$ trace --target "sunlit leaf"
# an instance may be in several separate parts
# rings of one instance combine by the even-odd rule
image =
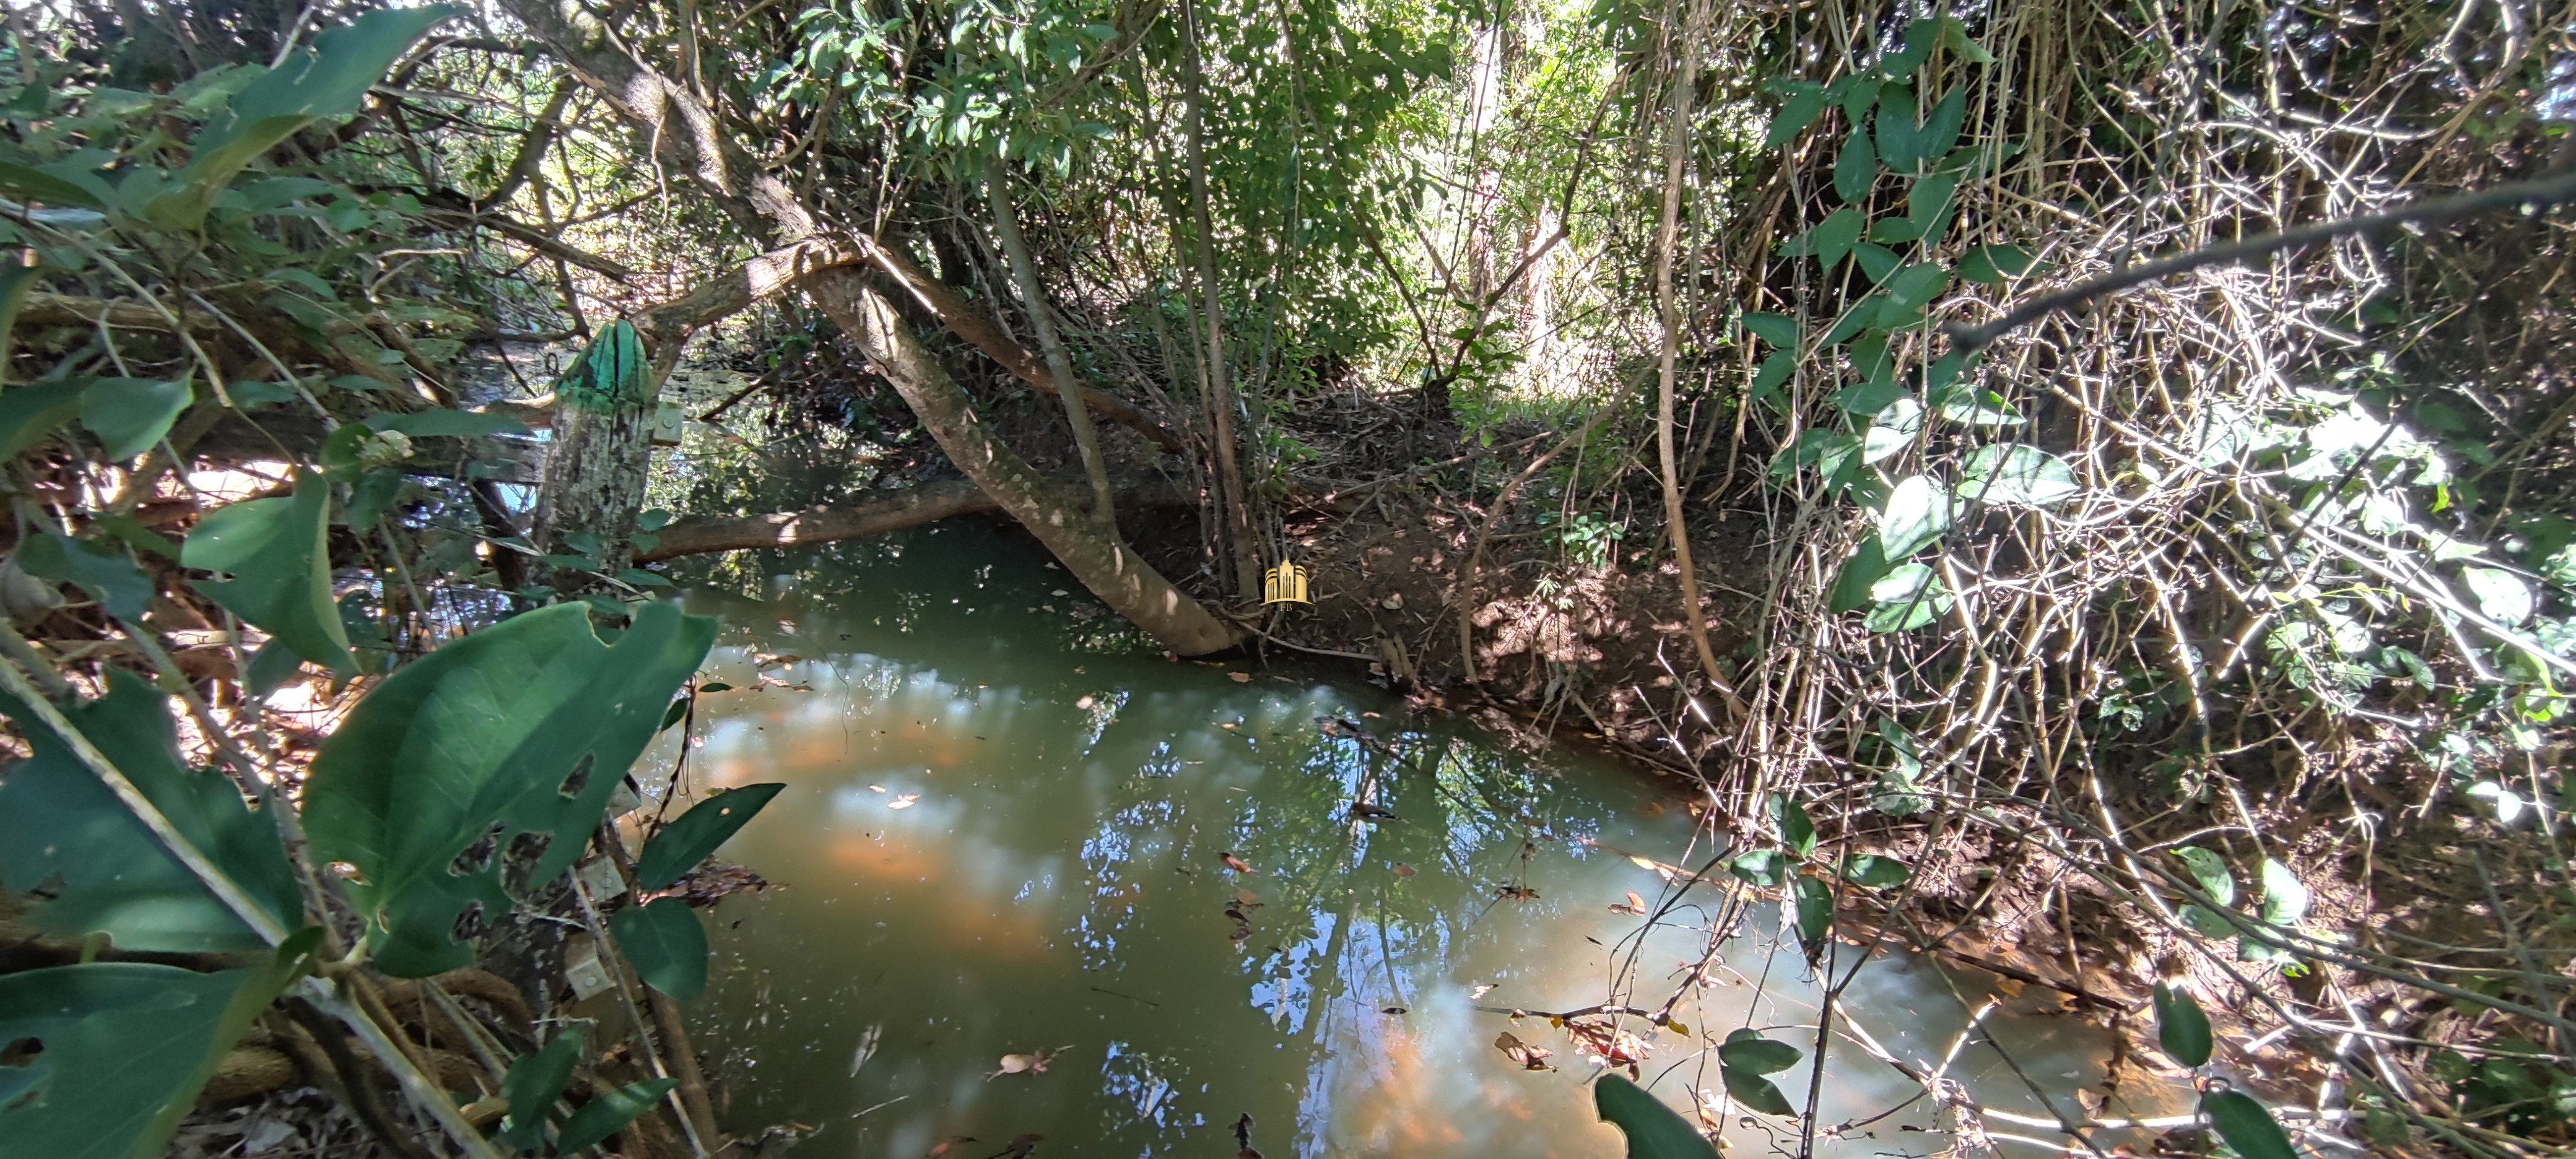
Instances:
[[[1600,1120],[1617,1126],[1627,1139],[1626,1159],[1716,1159],[1718,1152],[1689,1122],[1659,1099],[1619,1074],[1604,1074],[1594,1085],[1594,1101]]]
[[[2236,903],[2237,891],[2232,874],[2223,859],[2213,851],[2195,846],[2181,846],[2170,851],[2182,860],[2200,888],[2220,906],[2232,906]]]
[[[1869,605],[1871,588],[1887,574],[1890,565],[1885,557],[1878,536],[1872,535],[1863,540],[1844,565],[1829,596],[1828,607],[1833,612],[1839,614],[1858,610]]]
[[[2461,581],[2470,591],[2483,615],[2508,628],[2520,626],[2534,614],[2535,602],[2531,585],[2520,576],[2497,568],[2469,566],[2461,569]]]
[[[1959,496],[1966,500],[1991,504],[2043,507],[2061,503],[2083,493],[2069,465],[2039,448],[2017,444],[1989,444],[1971,453],[1963,464]]]
[[[2298,1153],[2283,1130],[2267,1109],[2250,1096],[2239,1091],[2227,1090],[2205,1094],[2201,1100],[2201,1109],[2211,1120],[2221,1137],[2241,1159],[2298,1159]]]
[[[83,392],[80,413],[83,426],[100,439],[109,459],[123,462],[143,453],[159,442],[194,399],[191,383],[129,378],[107,378],[93,381]]]
[[[1909,631],[1925,626],[1952,608],[1954,596],[1926,564],[1908,563],[1893,568],[1871,588],[1870,596],[1875,606],[1865,620],[1865,628],[1874,633]]]
[[[1771,795],[1770,803],[1773,820],[1780,832],[1783,843],[1794,856],[1803,858],[1813,851],[1818,841],[1818,834],[1805,808],[1785,793],[1776,792]]]
[[[2262,916],[2267,923],[2278,926],[2294,926],[2306,916],[2312,901],[2312,893],[2287,865],[2267,856],[2261,866],[2261,879],[2263,887]]]
[[[707,653],[716,624],[660,603],[644,604],[612,648],[591,632],[587,603],[531,611],[440,647],[379,683],[321,748],[307,783],[305,821],[317,860],[350,862],[359,871],[350,888],[365,915],[377,965],[396,976],[422,976],[468,964],[473,950],[453,937],[458,918],[471,904],[497,915],[510,907],[496,857],[469,871],[456,869],[458,855],[490,838],[505,850],[520,833],[545,838],[544,851],[519,869],[532,881],[559,878],[586,847],[623,775],[653,736],[665,707]]]
[[[1898,560],[1908,558],[1925,546],[1936,542],[1952,524],[1952,499],[1947,489],[1926,475],[1914,475],[1899,481],[1891,491],[1877,519],[1879,534],[1887,559]]]
[[[1785,883],[1793,863],[1789,857],[1776,850],[1754,850],[1737,854],[1729,863],[1728,870],[1730,874],[1750,884],[1767,888],[1775,888]]]
[[[782,783],[761,783],[736,787],[702,801],[653,836],[639,856],[636,867],[639,888],[650,892],[668,888],[694,869],[755,816],[786,786]]]

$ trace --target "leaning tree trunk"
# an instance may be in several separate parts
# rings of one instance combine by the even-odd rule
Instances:
[[[975,413],[970,399],[921,344],[891,304],[852,269],[823,270],[806,281],[807,292],[883,373],[953,463],[1043,543],[1084,586],[1175,653],[1194,656],[1222,650],[1237,643],[1236,634],[1192,597],[1178,590],[1123,543],[1102,533],[1087,513],[994,436]]]
[[[532,538],[549,555],[586,555],[599,573],[613,576],[631,566],[635,528],[649,470],[657,375],[646,361],[640,336],[632,325],[622,320],[606,327],[572,367],[556,393],[558,410],[544,467]],[[564,595],[597,585],[588,565],[548,568],[545,583]]]

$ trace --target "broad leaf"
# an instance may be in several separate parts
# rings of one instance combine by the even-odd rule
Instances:
[[[2227,1090],[2205,1094],[2201,1100],[2201,1109],[2210,1119],[2221,1137],[2241,1159],[2298,1159],[2298,1153],[2283,1130],[2267,1109],[2250,1096],[2239,1091]]]
[[[1889,169],[1901,173],[1914,171],[1924,156],[1921,144],[1921,132],[1914,119],[1911,99],[1901,101],[1888,99],[1903,90],[1895,90],[1883,95],[1874,121],[1879,157]]]
[[[37,531],[23,542],[14,558],[20,569],[34,577],[76,584],[111,615],[121,620],[138,621],[148,609],[157,585],[122,548],[71,538],[48,531]]]
[[[259,949],[266,943],[209,892],[62,742],[14,700],[0,695],[0,710],[13,718],[35,751],[0,777],[0,884],[13,894],[48,886],[50,898],[27,909],[19,920],[40,932],[74,941],[103,932],[121,952],[234,953]],[[64,710],[69,720],[188,840],[284,927],[301,925],[302,898],[272,819],[252,812],[231,780],[215,773],[190,771],[179,758],[176,729],[163,695],[138,676],[110,667],[107,696]]]
[[[1772,313],[1745,313],[1740,320],[1744,329],[1775,347],[1793,348],[1797,345],[1798,329],[1795,319],[1787,315]]]
[[[1722,1085],[1738,1104],[1757,1113],[1779,1116],[1795,1116],[1796,1109],[1772,1081],[1762,1076],[1721,1066]]]
[[[1787,855],[1775,850],[1754,850],[1738,854],[1729,863],[1728,870],[1730,874],[1750,884],[1767,888],[1776,888],[1785,883],[1793,862]]]
[[[1874,464],[1892,457],[1912,447],[1923,430],[1924,416],[1921,406],[1911,398],[1900,396],[1890,401],[1877,412],[1877,417],[1864,436],[1863,462]]]
[[[707,858],[785,788],[784,783],[759,783],[728,790],[702,801],[653,836],[639,856],[636,866],[639,890],[656,891],[670,887]],[[675,706],[685,710],[686,701],[676,701]]]
[[[1846,204],[1857,205],[1869,196],[1878,172],[1878,160],[1867,132],[1855,126],[1838,156],[1833,171],[1834,188]]]
[[[1759,402],[1776,394],[1781,386],[1789,380],[1796,368],[1797,356],[1794,351],[1785,349],[1773,352],[1759,366],[1747,392],[1747,402]]]
[[[1884,555],[1878,536],[1873,535],[1864,539],[1844,565],[1829,596],[1829,609],[1837,614],[1855,611],[1870,605],[1872,587],[1888,573],[1890,565]]]
[[[471,963],[473,949],[452,937],[459,917],[472,904],[496,915],[510,907],[497,856],[467,868],[452,867],[460,855],[490,837],[495,849],[509,850],[520,833],[545,838],[544,851],[523,868],[524,880],[543,883],[561,875],[581,854],[625,772],[655,734],[663,708],[704,657],[714,635],[715,622],[658,603],[644,605],[612,648],[591,632],[586,604],[560,605],[527,613],[451,643],[395,672],[362,701],[317,755],[307,787],[305,821],[318,860],[348,862],[359,870],[351,888],[366,918],[377,965],[398,976],[425,976]]]
[[[1959,498],[1996,505],[2051,506],[2080,495],[2083,489],[2066,463],[2039,448],[2018,444],[1990,444],[1971,453],[1963,464]]]
[[[1802,1050],[1789,1044],[1768,1039],[1749,1027],[1732,1031],[1718,1050],[1722,1065],[1761,1076],[1784,1071],[1796,1065],[1804,1056]]]
[[[0,394],[0,461],[12,459],[41,442],[57,428],[79,413],[82,392],[87,380],[51,380],[11,388]]]
[[[1785,793],[1774,792],[1771,796],[1770,805],[1773,819],[1780,832],[1784,844],[1794,857],[1803,858],[1813,852],[1818,840],[1818,834],[1806,809]]]
[[[2221,913],[2196,904],[2185,904],[2179,911],[2179,915],[2185,925],[2204,936],[2215,938],[2239,936],[2238,928]]]
[[[2207,1064],[2212,1054],[2213,1034],[2209,1019],[2189,993],[2175,990],[2163,983],[2157,983],[2153,993],[2153,1004],[2157,1015],[2159,1043],[2164,1052],[2187,1067],[2196,1068]]]
[[[643,403],[648,386],[646,356],[637,330],[623,319],[605,327],[566,372],[556,391],[565,406],[600,412]]]
[[[1876,889],[1891,889],[1903,885],[1910,876],[1910,868],[1902,861],[1894,858],[1869,854],[1860,854],[1847,861],[1842,868],[1843,876],[1853,883]]]
[[[1659,1099],[1619,1074],[1605,1074],[1595,1083],[1594,1100],[1600,1120],[1617,1126],[1627,1139],[1626,1159],[1716,1159],[1718,1152],[1689,1122]]]
[[[21,1066],[0,1067],[0,1139],[8,1154],[53,1159],[157,1159],[224,1056],[260,1012],[308,964],[312,938],[297,938],[261,966],[210,974],[144,963],[95,963],[38,969],[0,976],[0,1044],[35,1040],[42,1048]]]
[[[664,1078],[638,1082],[603,1093],[584,1106],[567,1120],[558,1135],[556,1152],[560,1155],[573,1155],[604,1140],[659,1102],[676,1084],[675,1080]]]
[[[185,567],[231,574],[230,581],[196,581],[197,588],[235,615],[273,635],[302,658],[346,676],[358,671],[348,652],[348,639],[333,596],[326,548],[330,493],[323,477],[298,470],[293,495],[235,503],[203,517],[181,548]]]
[[[1999,285],[2029,272],[2037,262],[2034,256],[2022,247],[2010,245],[1980,245],[1970,249],[1958,265],[1958,275],[1964,279],[1990,285]]]
[[[681,1002],[693,1002],[704,995],[707,979],[709,944],[703,925],[684,900],[667,896],[640,907],[629,907],[614,914],[609,924],[621,950],[647,985]]]
[[[1795,914],[1797,931],[1802,944],[1811,957],[1822,952],[1825,937],[1831,923],[1833,900],[1830,886],[1821,878],[1801,875],[1794,883]]]
[[[15,163],[0,163],[0,190],[23,200],[43,202],[55,205],[100,209],[106,206],[98,191],[43,169]]]
[[[2225,862],[2213,851],[2194,846],[2182,846],[2170,851],[2182,860],[2201,889],[2221,906],[2233,906],[2237,897],[2236,885]]]
[[[1825,272],[1830,273],[1842,262],[1862,236],[1866,225],[1866,218],[1856,209],[1845,205],[1810,229],[1807,236],[1806,254],[1816,258]]]
[[[2265,922],[2278,926],[2294,926],[2306,916],[2312,901],[2312,893],[2284,863],[2266,856],[2261,868],[2263,891],[2261,913]]]
[[[1952,501],[1948,491],[1928,476],[1914,475],[1902,480],[1892,489],[1878,518],[1879,534],[1886,557],[1891,560],[1906,559],[1922,548],[1937,541],[1950,527],[1952,520]]]
[[[298,50],[234,95],[226,111],[209,121],[191,143],[191,161],[175,188],[152,199],[147,216],[165,228],[191,232],[199,227],[215,198],[245,166],[315,120],[355,113],[366,93],[412,43],[434,25],[464,10],[452,7],[383,10],[362,14],[352,24],[320,33],[311,49]]]
[[[1883,285],[1891,300],[1909,307],[1928,304],[1949,286],[1949,273],[1935,263],[1915,263],[1904,267],[1883,281]]]
[[[1938,102],[1922,126],[1916,139],[1918,161],[1928,161],[1946,156],[1957,143],[1964,124],[1966,93],[1964,87],[1954,87]]]
[[[1779,112],[1774,115],[1766,130],[1763,148],[1770,149],[1782,146],[1807,129],[1822,113],[1828,104],[1824,87],[1808,82],[1799,82],[1791,91]]]
[[[499,1136],[503,1142],[522,1150],[532,1150],[542,1145],[546,1116],[568,1085],[582,1052],[581,1035],[567,1028],[537,1050],[513,1060],[504,1079],[502,1092],[510,1106]]]
[[[1870,596],[1875,606],[1865,620],[1867,630],[1874,633],[1909,631],[1925,626],[1952,608],[1954,596],[1926,564],[1908,563],[1893,568],[1871,588]]]
[[[1901,260],[1897,254],[1881,245],[1868,242],[1854,244],[1852,251],[1853,259],[1873,284],[1882,283],[1900,266]]]
[[[2481,613],[2491,620],[2508,628],[2520,626],[2534,614],[2535,602],[2531,585],[2518,575],[2498,568],[2471,566],[2461,568],[2461,579],[2474,598]]]
[[[80,407],[81,423],[103,443],[108,458],[120,462],[130,460],[158,443],[193,400],[192,383],[129,378],[95,379],[83,393]]]

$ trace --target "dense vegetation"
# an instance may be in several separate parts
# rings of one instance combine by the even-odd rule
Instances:
[[[16,763],[0,774],[0,1152],[155,1155],[204,1091],[263,1050],[326,1077],[375,1145],[394,1154],[721,1150],[679,1007],[704,987],[704,931],[673,889],[767,799],[748,790],[621,832],[623,769],[688,712],[714,627],[664,601],[666,558],[721,548],[790,549],[965,511],[1000,511],[1141,632],[1180,656],[1273,645],[1369,659],[1426,697],[1575,721],[1690,782],[1728,855],[1676,880],[1655,921],[1695,887],[1777,898],[1836,993],[1880,945],[1956,955],[2065,992],[2206,1079],[2198,1117],[2156,1126],[2257,1159],[2355,1145],[2514,1157],[2567,1146],[2576,1127],[2576,917],[2562,771],[2576,642],[2569,260],[2571,10],[2530,0],[1805,5],[993,0],[494,2],[481,7],[176,3],[13,9],[0,79],[0,444],[10,511],[0,583],[0,701]],[[1263,567],[1374,520],[1433,531],[1439,589],[1399,618],[1290,620],[1258,610]],[[598,953],[630,1014],[624,1043],[542,1038],[500,971]],[[1725,1080],[1702,1116],[1794,1116],[1806,1146],[1825,1128],[1766,1079],[1835,1041],[1831,1007],[1809,1047],[1701,1027]],[[1599,1094],[1643,1154],[1696,1145],[1695,1131],[1613,1080]],[[2001,1128],[1930,1075],[1965,1144],[2018,1130],[2085,1147],[2115,1114]],[[2232,250],[1979,330],[2017,306],[2169,253]],[[1598,1022],[1672,1025],[1660,978],[1628,978]],[[693,453],[656,473],[656,431]]]

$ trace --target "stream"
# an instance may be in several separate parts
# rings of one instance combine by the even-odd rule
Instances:
[[[1528,754],[1462,722],[1407,716],[1400,700],[1342,670],[1171,661],[1070,583],[1032,544],[980,524],[950,524],[833,548],[802,574],[769,578],[766,600],[693,592],[689,606],[727,621],[709,671],[734,688],[700,696],[687,782],[697,790],[777,780],[789,787],[722,852],[777,885],[728,897],[710,912],[714,980],[691,1018],[733,1131],[789,1122],[814,1131],[795,1155],[915,1159],[963,1135],[943,1156],[983,1159],[1035,1134],[1037,1155],[1230,1155],[1239,1116],[1266,1156],[1616,1156],[1621,1136],[1595,1119],[1586,1082],[1596,1065],[1542,1016],[1511,1020],[1510,1009],[1565,1010],[1599,1004],[1625,968],[1641,1004],[1659,1005],[1698,962],[1725,885],[1705,883],[1642,939],[1630,892],[1653,908],[1668,886],[1655,864],[1703,864],[1714,851],[1676,799],[1633,770],[1561,746]],[[1989,1108],[2046,1115],[2034,1087],[2076,1115],[2075,1088],[2101,1083],[2110,1040],[2038,990],[2002,997],[1986,975],[1882,957],[1843,996],[1851,1016],[1892,1054],[1929,1068],[1951,1050],[1974,1002],[2003,1000],[1947,1069]],[[1747,1024],[1812,1052],[1818,981],[1762,903],[1673,1017],[1716,1038]],[[1840,1040],[1825,1065],[1820,1121],[1872,1120],[1818,1150],[1845,1155],[1931,1155],[1951,1146],[1920,1086]],[[1714,1053],[1670,1030],[1647,1037],[1643,1081],[1687,1115],[1693,1090],[1721,1091]],[[1733,1111],[1725,1131],[1735,1153],[1796,1151],[1796,1126]],[[1495,1045],[1507,1030],[1561,1070],[1526,1070]],[[680,747],[675,729],[638,777],[658,789]],[[2178,1106],[2186,1094],[2131,1075],[2127,1096]],[[1803,1107],[1813,1056],[1776,1080]],[[1355,800],[1395,816],[1352,821]]]

